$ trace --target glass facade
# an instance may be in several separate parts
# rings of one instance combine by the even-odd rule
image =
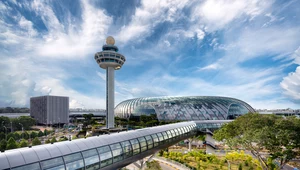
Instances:
[[[43,169],[44,170],[89,170],[100,169],[115,163],[142,153],[169,142],[176,141],[178,142],[180,140],[174,140],[185,134],[194,135],[196,132],[196,123],[188,122],[176,123],[179,124],[188,124],[188,125],[176,127],[178,126],[176,124],[164,125],[166,127],[170,126],[173,128],[166,128],[161,127],[160,131],[155,130],[154,132],[150,133],[149,132],[143,135],[144,131],[137,135],[135,134],[136,137],[126,139],[113,143],[109,143],[102,146],[93,148],[89,148],[82,150],[74,152],[48,159],[41,160],[39,159],[32,163],[26,164],[22,166],[17,166],[10,168],[16,170],[20,170],[24,169],[37,170]],[[74,141],[66,141],[63,145],[59,150],[66,148],[68,144]],[[59,145],[59,143],[55,144],[52,144],[36,146],[37,147],[45,147],[52,146],[52,150],[54,145]],[[79,139],[75,141],[86,141],[90,139]],[[106,139],[108,141],[114,141],[114,138]],[[93,138],[96,139],[101,140],[100,135],[100,137]],[[128,132],[132,134],[138,132],[131,131],[133,132]],[[20,152],[16,150],[16,154],[20,154]],[[0,169],[8,169],[6,168],[2,168],[0,163]],[[187,128],[190,128],[190,130],[183,131]],[[26,149],[32,150],[36,147],[31,148]],[[0,153],[0,162],[2,159]],[[152,130],[150,128],[148,131]],[[108,136],[113,137],[113,135]],[[126,132],[122,132],[126,134]]]
[[[115,116],[123,118],[127,118],[131,116],[138,116],[143,115],[156,114],[159,120],[168,121],[180,120],[182,121],[205,120],[222,120],[233,119],[238,116],[250,112],[256,112],[250,105],[243,101],[237,99],[225,97],[207,96],[193,96],[191,97],[163,97],[141,98],[132,99],[124,101],[117,105],[115,109]]]

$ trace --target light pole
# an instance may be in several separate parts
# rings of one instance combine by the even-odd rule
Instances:
[[[7,129],[5,125],[4,126],[4,121],[2,121],[2,126],[5,128],[6,132],[5,140],[7,141]]]
[[[6,131],[5,139],[7,142],[7,130],[6,126],[3,125],[3,121],[2,124]]]
[[[23,133],[24,135],[23,130],[24,132],[23,124],[20,123],[18,124],[22,126],[22,138],[23,140],[24,136]]]

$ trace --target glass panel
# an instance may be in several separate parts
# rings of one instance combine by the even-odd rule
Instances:
[[[154,147],[157,146],[158,146],[159,139],[158,138],[156,134],[154,134],[150,136],[153,138],[154,143]]]
[[[65,169],[64,163],[62,157],[57,157],[59,158],[49,159],[51,160],[42,161],[41,164],[43,170],[57,169],[61,170],[59,169]]]
[[[115,143],[117,144],[110,145],[111,151],[112,149],[113,158],[113,162],[117,162],[123,159],[123,151],[121,147],[120,143]]]
[[[14,170],[28,170],[26,169],[35,170],[40,170],[40,166],[39,163],[34,163],[32,164],[26,165],[14,168],[11,169]]]
[[[167,132],[169,139],[173,137],[170,131],[167,131]]]
[[[100,154],[103,153],[110,151],[111,151],[109,147],[110,146],[105,146],[103,147],[97,148],[97,149]]]
[[[133,155],[140,153],[140,147],[139,143],[137,139],[132,139],[134,140],[130,140],[130,141],[132,145],[133,151]]]
[[[123,149],[125,159],[126,158],[132,156],[132,149],[131,145],[129,141],[123,141],[125,142],[121,142],[122,147]]]
[[[88,170],[99,169],[100,167],[100,162],[98,153],[96,149],[91,149],[93,150],[83,151],[82,153],[84,158],[85,166],[86,170]]]
[[[160,142],[163,142],[164,141],[163,137],[161,133],[157,133],[158,138]]]
[[[151,136],[146,136],[145,139],[147,140],[148,148],[148,149],[153,148],[153,141]]]
[[[112,164],[112,154],[109,146],[102,146],[104,147],[97,148],[98,152],[100,155],[100,159],[101,163],[100,166],[103,167],[107,166],[108,165]]]
[[[138,138],[141,148],[141,152],[148,150],[147,149],[147,143],[144,137],[139,137],[141,138]]]
[[[168,136],[166,132],[162,132],[162,134],[164,138],[164,140],[167,140],[168,138]]]
[[[81,169],[83,170],[84,169],[84,165],[83,160],[81,153],[76,153],[74,154],[68,155],[63,157],[65,161],[66,167],[67,170],[81,170]]]
[[[177,129],[174,129],[176,137],[177,136],[179,136],[179,133]]]
[[[108,152],[104,153],[100,154],[101,165],[100,163],[101,167],[104,167],[108,165],[112,164],[112,156],[111,152]]]

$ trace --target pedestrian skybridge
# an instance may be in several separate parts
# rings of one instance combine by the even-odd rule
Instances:
[[[65,170],[63,169],[72,170],[74,169],[87,170],[101,169],[106,170],[110,169],[114,170],[125,166],[131,163],[153,154],[158,151],[174,144],[182,140],[190,137],[196,134],[196,123],[192,122],[183,122],[179,123],[171,124],[166,125],[129,131],[86,138],[87,139],[78,139],[71,141],[66,141],[49,144],[34,146],[30,148],[24,148],[8,150],[0,154],[0,169],[25,170]]]
[[[208,120],[206,121],[199,121],[183,122],[154,127],[140,129],[91,137],[84,139],[78,139],[71,141],[66,141],[49,144],[34,146],[30,148],[23,148],[8,150],[0,154],[0,169],[23,170],[27,169],[32,170],[73,170],[77,169],[82,170],[94,170],[98,169],[105,170],[114,170],[125,166],[143,158],[153,154],[158,151],[173,145],[180,141],[194,136],[200,129],[213,127],[217,129],[221,124],[229,122],[225,120]]]

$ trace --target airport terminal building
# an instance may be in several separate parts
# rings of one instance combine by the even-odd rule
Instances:
[[[123,118],[128,118],[131,116],[139,116],[143,114],[149,115],[152,114],[156,114],[158,119],[162,121],[171,121],[178,120],[182,121],[205,120],[222,120],[233,119],[238,116],[251,112],[254,113],[255,111],[250,105],[243,101],[234,98],[213,96],[193,96],[183,97],[150,97],[130,99],[122,102],[118,104],[115,108],[115,116]]]

